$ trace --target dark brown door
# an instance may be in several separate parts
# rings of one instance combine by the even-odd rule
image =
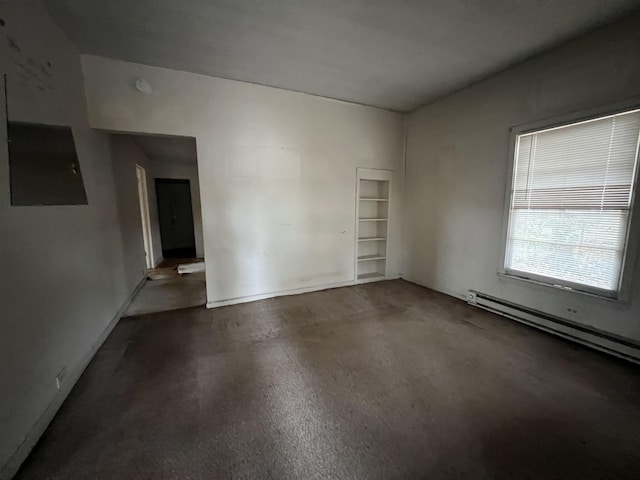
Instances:
[[[194,228],[191,198],[191,193],[189,180],[167,179],[156,179],[155,181],[162,250],[164,258],[194,258],[196,254]]]

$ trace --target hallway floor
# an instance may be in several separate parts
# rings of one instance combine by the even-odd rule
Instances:
[[[190,274],[178,275],[172,278],[157,280],[147,280],[127,309],[125,316],[130,316],[175,310],[205,305],[207,300],[205,275],[204,271]]]
[[[18,479],[108,479],[319,478],[618,479],[638,478],[640,467],[640,368],[567,342],[407,282],[397,280],[286,297],[208,310],[196,308],[123,319],[105,342],[18,475]]]

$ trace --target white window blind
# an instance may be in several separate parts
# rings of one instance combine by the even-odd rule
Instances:
[[[610,116],[520,135],[517,138],[505,262],[505,270],[509,273],[572,287],[584,286],[615,293],[618,289],[622,269],[638,151],[640,128],[640,109]]]

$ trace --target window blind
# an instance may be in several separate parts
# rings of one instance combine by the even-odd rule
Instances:
[[[532,278],[541,277],[566,286],[578,285],[611,292],[617,291],[621,274],[637,160],[640,129],[640,109],[596,119],[520,135],[517,138],[505,264],[505,270],[520,274],[529,274]]]

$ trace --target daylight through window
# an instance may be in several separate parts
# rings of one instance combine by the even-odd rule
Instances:
[[[640,125],[640,109],[558,127],[518,135],[516,141],[514,169],[505,260],[506,273],[578,289],[595,290],[614,297],[618,290],[624,257],[637,162]]]

